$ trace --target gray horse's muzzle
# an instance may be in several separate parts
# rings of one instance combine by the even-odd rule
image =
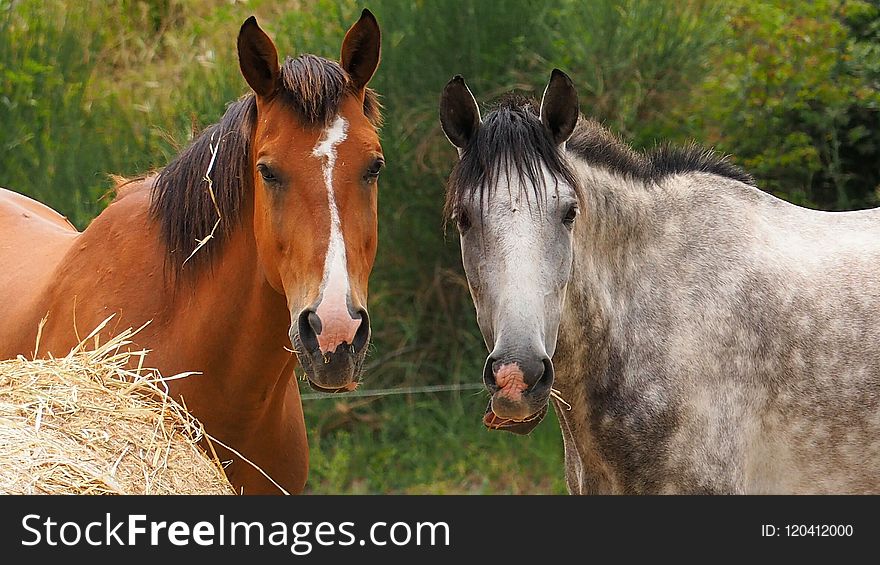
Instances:
[[[503,356],[490,355],[485,363],[483,376],[484,384],[492,396],[482,421],[488,429],[502,430],[524,435],[534,429],[546,414],[553,382],[554,372],[551,360],[545,356],[508,354]]]

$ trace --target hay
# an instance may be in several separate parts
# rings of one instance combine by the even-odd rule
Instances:
[[[96,343],[99,327],[67,356],[59,359],[29,360],[22,358],[0,362],[0,493],[13,494],[235,494],[215,456],[209,457],[197,444],[204,434],[201,424],[166,394],[163,383],[156,371],[142,368],[145,352],[125,351],[134,332],[129,329],[102,346]],[[85,342],[95,340],[94,347],[86,351]],[[138,369],[128,370],[131,361],[136,361]]]

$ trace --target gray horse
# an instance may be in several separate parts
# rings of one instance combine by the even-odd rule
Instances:
[[[460,157],[450,177],[445,211],[460,231],[463,262],[481,330],[490,353],[482,377],[492,399],[483,420],[486,427],[528,434],[544,416],[551,396],[563,432],[567,484],[571,493],[880,493],[880,210],[832,213],[803,209],[758,190],[749,176],[719,156],[693,146],[637,152],[595,122],[580,117],[576,91],[567,75],[554,69],[539,107],[527,99],[507,96],[485,118],[460,75],[446,85],[440,103],[441,125]]]

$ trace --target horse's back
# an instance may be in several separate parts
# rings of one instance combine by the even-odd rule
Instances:
[[[772,289],[762,293],[768,318],[775,318],[773,337],[765,337],[765,346],[781,352],[775,364],[775,383],[767,387],[766,406],[756,434],[758,449],[748,467],[754,480],[749,488],[756,492],[828,493],[879,493],[880,485],[877,470],[880,463],[880,268],[880,209],[845,212],[823,212],[787,206],[776,230],[762,230],[768,245],[764,266]]]
[[[0,359],[20,352],[19,338],[24,334],[29,336],[36,333],[34,302],[49,282],[55,269],[79,234],[66,218],[47,206],[20,194],[0,188],[0,290],[0,304],[3,304],[4,315],[0,321]]]
[[[671,266],[670,279],[681,283],[680,303],[695,305],[680,331],[666,330],[672,342],[690,344],[686,367],[701,367],[683,388],[703,391],[688,409],[709,418],[722,413],[741,414],[728,423],[747,437],[742,487],[748,492],[822,493],[839,492],[880,492],[876,470],[880,462],[880,253],[880,209],[846,212],[823,212],[796,206],[754,189],[733,184],[717,186],[709,197],[715,205],[693,211],[692,217],[715,215],[710,229],[697,225],[685,234],[690,248],[700,249],[691,262],[699,266],[689,278],[687,265]],[[723,385],[734,387],[741,404],[722,395]],[[730,188],[730,198],[719,192]],[[685,297],[701,297],[691,303]]]
[[[16,221],[23,222],[27,220],[41,221],[67,232],[77,232],[76,228],[69,222],[67,218],[48,206],[24,195],[0,187],[0,216],[1,226],[5,229]]]

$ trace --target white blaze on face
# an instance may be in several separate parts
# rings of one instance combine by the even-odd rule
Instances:
[[[320,300],[316,312],[321,321],[322,330],[318,337],[319,346],[322,352],[333,352],[343,342],[351,343],[361,321],[352,319],[348,309],[349,283],[345,245],[333,187],[333,175],[337,156],[336,149],[347,137],[347,121],[338,115],[335,120],[326,130],[321,139],[314,148],[312,154],[323,161],[323,179],[327,190],[330,220],[330,232],[324,267]]]

